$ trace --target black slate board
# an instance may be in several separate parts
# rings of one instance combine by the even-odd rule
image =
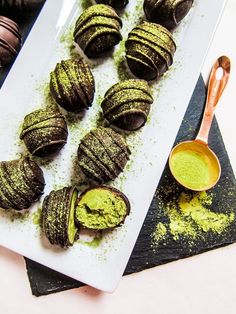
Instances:
[[[204,252],[236,241],[236,223],[235,219],[226,231],[220,234],[214,234],[211,232],[204,233],[201,238],[189,244],[185,237],[180,237],[177,241],[168,235],[165,240],[154,247],[151,236],[158,222],[166,223],[168,218],[163,210],[163,205],[180,193],[186,191],[177,184],[172,177],[169,171],[168,164],[166,166],[147,215],[127,266],[123,275],[141,271],[148,268]],[[210,209],[215,212],[226,212],[233,209],[236,214],[236,186],[235,178],[230,163],[216,120],[214,119],[212,127],[210,132],[209,143],[211,147],[219,157],[222,168],[222,176],[217,186],[211,191],[214,195],[214,199]],[[52,270],[28,259],[25,259],[29,279],[33,295],[39,296],[74,288],[80,287],[84,284],[74,280]],[[200,76],[176,139],[175,143],[195,137],[200,123],[204,107],[206,95],[206,89],[202,77]],[[171,185],[171,193],[166,192]]]

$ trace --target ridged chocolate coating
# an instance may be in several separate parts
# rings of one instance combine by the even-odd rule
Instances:
[[[49,195],[45,197],[42,206],[42,227],[45,234],[51,244],[56,244],[62,247],[68,247],[74,243],[70,241],[69,236],[69,221],[72,209],[71,206],[72,197],[74,192],[78,193],[76,189],[72,187],[65,187],[61,189],[56,191],[51,191]]]
[[[97,0],[95,1],[99,4],[103,4],[108,5],[116,9],[121,9],[125,7],[128,3],[130,1],[126,0]]]
[[[148,85],[146,81],[137,79],[130,79],[118,83],[114,85],[107,91],[101,104],[103,111],[104,116],[110,124],[117,126],[119,128],[130,131],[139,129],[141,127],[146,123],[147,119],[153,99],[150,93]]]
[[[37,163],[31,160],[27,157],[16,160],[8,161],[4,161],[0,162],[0,207],[7,209],[12,208],[18,210],[29,208],[32,204],[40,198],[43,193],[44,188],[45,184],[43,173]]]
[[[28,10],[35,9],[39,7],[46,1],[44,0],[0,0],[0,7],[8,9],[21,10]]]
[[[120,29],[122,25],[121,19],[111,7],[103,4],[97,4],[90,7],[83,12],[78,19],[75,26],[74,37],[75,42],[77,43],[87,56],[92,58],[99,56],[111,48],[118,44],[122,37],[120,33]]]
[[[122,172],[129,158],[130,151],[126,143],[121,135],[109,128],[100,127],[91,131],[82,139],[78,149],[78,161],[80,166],[82,170],[86,176],[94,181],[99,183],[103,183],[108,181],[113,180]]]
[[[133,74],[138,77],[146,80],[150,80],[158,78],[165,72],[167,71],[170,66],[173,62],[173,58],[176,48],[176,46],[172,35],[167,29],[160,25],[153,23],[148,22],[144,22],[137,26],[129,33],[128,38],[125,44],[126,50],[126,57],[128,65]]]
[[[167,28],[168,29],[172,29],[178,25],[181,20],[185,17],[191,8],[193,4],[193,0],[144,0],[144,5],[143,5],[146,16],[149,21],[160,24]]]
[[[50,74],[50,90],[53,97],[58,104],[62,107],[68,111],[73,112],[79,112],[89,108],[92,104],[94,96],[95,90],[95,84],[94,79],[88,64],[82,58],[78,60],[72,59],[64,60],[57,64],[54,71]]]
[[[24,142],[27,148],[31,154],[36,156],[43,157],[53,154],[57,153],[66,143],[68,134],[67,125],[64,117],[59,111],[45,110],[39,109],[27,115],[24,120],[20,137]]]
[[[21,47],[21,34],[20,34],[18,25],[12,20],[6,17],[2,16],[0,16],[0,67],[8,64],[14,60],[18,53]]]

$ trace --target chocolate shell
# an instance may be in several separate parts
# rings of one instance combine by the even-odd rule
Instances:
[[[105,128],[101,127],[91,131],[82,139],[78,149],[78,162],[81,169],[86,176],[90,179],[98,183],[103,183],[108,181],[113,180],[122,172],[129,158],[130,153],[131,153],[127,145],[122,136],[118,133],[109,128]]]
[[[99,4],[103,4],[108,5],[116,9],[121,9],[125,7],[128,3],[130,1],[126,0],[97,0],[95,1]]]
[[[75,42],[76,42],[88,57],[93,58],[99,56],[119,43],[122,38],[120,31],[122,24],[120,17],[116,13],[114,9],[109,6],[102,4],[97,4],[90,7],[83,12],[78,19],[75,26],[74,37]]]
[[[31,10],[39,8],[45,1],[46,0],[1,0],[0,3],[0,7],[4,8],[2,9],[17,10]]]
[[[35,202],[40,198],[43,193],[44,188],[45,184],[43,173],[37,163],[31,160],[27,157],[16,160],[8,161],[4,161],[0,162],[0,207],[7,209],[11,208],[13,209],[20,210],[28,208]]]
[[[158,78],[165,72],[166,72],[173,62],[173,57],[176,50],[176,45],[173,38],[172,34],[168,30],[162,26],[154,23],[144,22],[137,26],[129,33],[128,38],[125,44],[126,50],[126,59],[129,67],[131,71],[134,75],[138,77],[146,80],[150,80]]]
[[[21,34],[20,34],[18,25],[12,20],[6,17],[2,16],[0,16],[0,67],[8,64],[14,60],[18,53],[21,47]]]
[[[112,187],[108,186],[97,186],[86,190],[80,195],[78,200],[77,205],[75,212],[75,219],[78,225],[91,230],[110,230],[123,224],[127,215],[129,214],[130,210],[130,203],[127,197],[120,191]]]
[[[148,21],[160,24],[170,30],[176,27],[180,22],[187,14],[191,8],[193,4],[193,0],[145,0],[143,5],[146,16]]]
[[[57,103],[62,107],[68,111],[73,112],[79,112],[89,108],[92,104],[94,96],[95,90],[95,84],[94,79],[88,64],[82,59],[76,60],[71,59],[67,60],[64,60],[57,64],[54,71],[50,74],[50,88],[51,94]]]
[[[104,99],[101,104],[104,116],[110,124],[115,126],[121,129],[131,131],[136,130],[143,126],[146,123],[147,119],[153,99],[150,93],[148,85],[146,81],[137,79],[130,79],[118,83],[112,86],[106,93]]]
[[[61,189],[56,191],[51,191],[49,195],[45,197],[42,206],[42,227],[45,234],[51,244],[56,244],[62,247],[68,247],[73,245],[75,237],[77,233],[77,228],[74,223],[74,214],[78,193],[76,189],[72,187],[65,187]]]
[[[27,115],[24,120],[20,137],[24,142],[27,148],[32,155],[42,157],[57,153],[66,143],[68,134],[67,125],[64,117],[59,111],[45,110],[39,109]]]

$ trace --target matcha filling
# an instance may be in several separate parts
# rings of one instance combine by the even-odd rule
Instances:
[[[81,198],[76,209],[76,219],[85,227],[91,229],[101,230],[106,229],[113,228],[119,225],[124,219],[127,213],[127,205],[122,196],[121,196],[114,192],[107,189],[92,189],[86,192]]]

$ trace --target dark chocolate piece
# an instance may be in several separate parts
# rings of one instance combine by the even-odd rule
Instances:
[[[148,80],[159,78],[163,73],[167,71],[170,66],[173,62],[173,58],[176,48],[176,46],[172,35],[167,29],[160,25],[153,23],[148,22],[144,22],[137,26],[129,33],[128,38],[125,44],[126,50],[126,59],[129,67],[132,73],[136,76],[143,79]]]
[[[122,172],[129,158],[130,151],[126,143],[121,135],[109,128],[102,128],[102,127],[91,131],[82,139],[78,149],[78,158],[79,164],[84,174],[90,179],[94,181],[99,183],[103,183],[108,181],[113,180]]]
[[[37,163],[31,160],[27,157],[16,160],[8,161],[4,161],[0,162],[0,207],[7,209],[11,208],[13,209],[20,210],[28,208],[35,202],[40,198],[43,193],[44,188],[45,184],[43,173]]]
[[[180,22],[187,14],[191,8],[193,4],[193,0],[145,0],[143,5],[146,16],[148,21],[160,24],[170,30],[176,27]]]
[[[46,1],[44,0],[0,0],[0,7],[4,8],[2,9],[16,10],[14,11],[19,10],[23,11],[26,10],[33,10],[38,8]]]
[[[123,224],[127,215],[129,214],[130,210],[130,203],[127,197],[120,191],[112,187],[103,185],[87,189],[79,197],[75,213],[75,217],[77,224],[91,230],[110,230]]]
[[[2,16],[0,16],[0,67],[8,64],[14,60],[18,53],[21,47],[21,34],[20,34],[18,25],[12,20],[6,17]]]
[[[108,50],[109,50],[117,44],[118,44],[122,37],[120,33],[120,29],[122,26],[122,22],[120,18],[112,7],[106,5],[100,4],[91,6],[83,12],[78,19],[75,26],[74,37],[75,42],[77,43],[87,56],[92,58],[97,57],[101,55]]]
[[[121,9],[125,7],[128,3],[130,1],[126,0],[97,0],[95,1],[99,4],[103,4],[108,5],[116,9]]]
[[[27,148],[31,154],[36,156],[43,157],[53,154],[57,153],[66,143],[68,134],[67,125],[64,117],[59,111],[45,110],[39,109],[27,115],[24,120],[20,137],[24,142]]]
[[[69,59],[64,61],[64,60],[57,64],[55,70],[51,73],[50,86],[50,90],[53,97],[58,104],[62,107],[68,111],[73,112],[79,112],[89,108],[92,104],[94,96],[95,90],[95,84],[94,79],[88,64],[82,58],[78,60]]]
[[[148,85],[146,81],[137,79],[130,79],[118,83],[114,85],[107,91],[101,104],[103,111],[104,116],[108,121],[112,125],[114,125],[121,129],[131,131],[136,130],[143,126],[146,123],[147,119],[153,99],[150,93]]]
[[[51,191],[49,195],[45,197],[42,207],[42,227],[45,234],[51,244],[56,244],[62,247],[68,247],[73,245],[75,237],[77,233],[77,228],[74,223],[74,214],[78,193],[76,189],[72,187],[63,187],[65,188],[55,191]]]

